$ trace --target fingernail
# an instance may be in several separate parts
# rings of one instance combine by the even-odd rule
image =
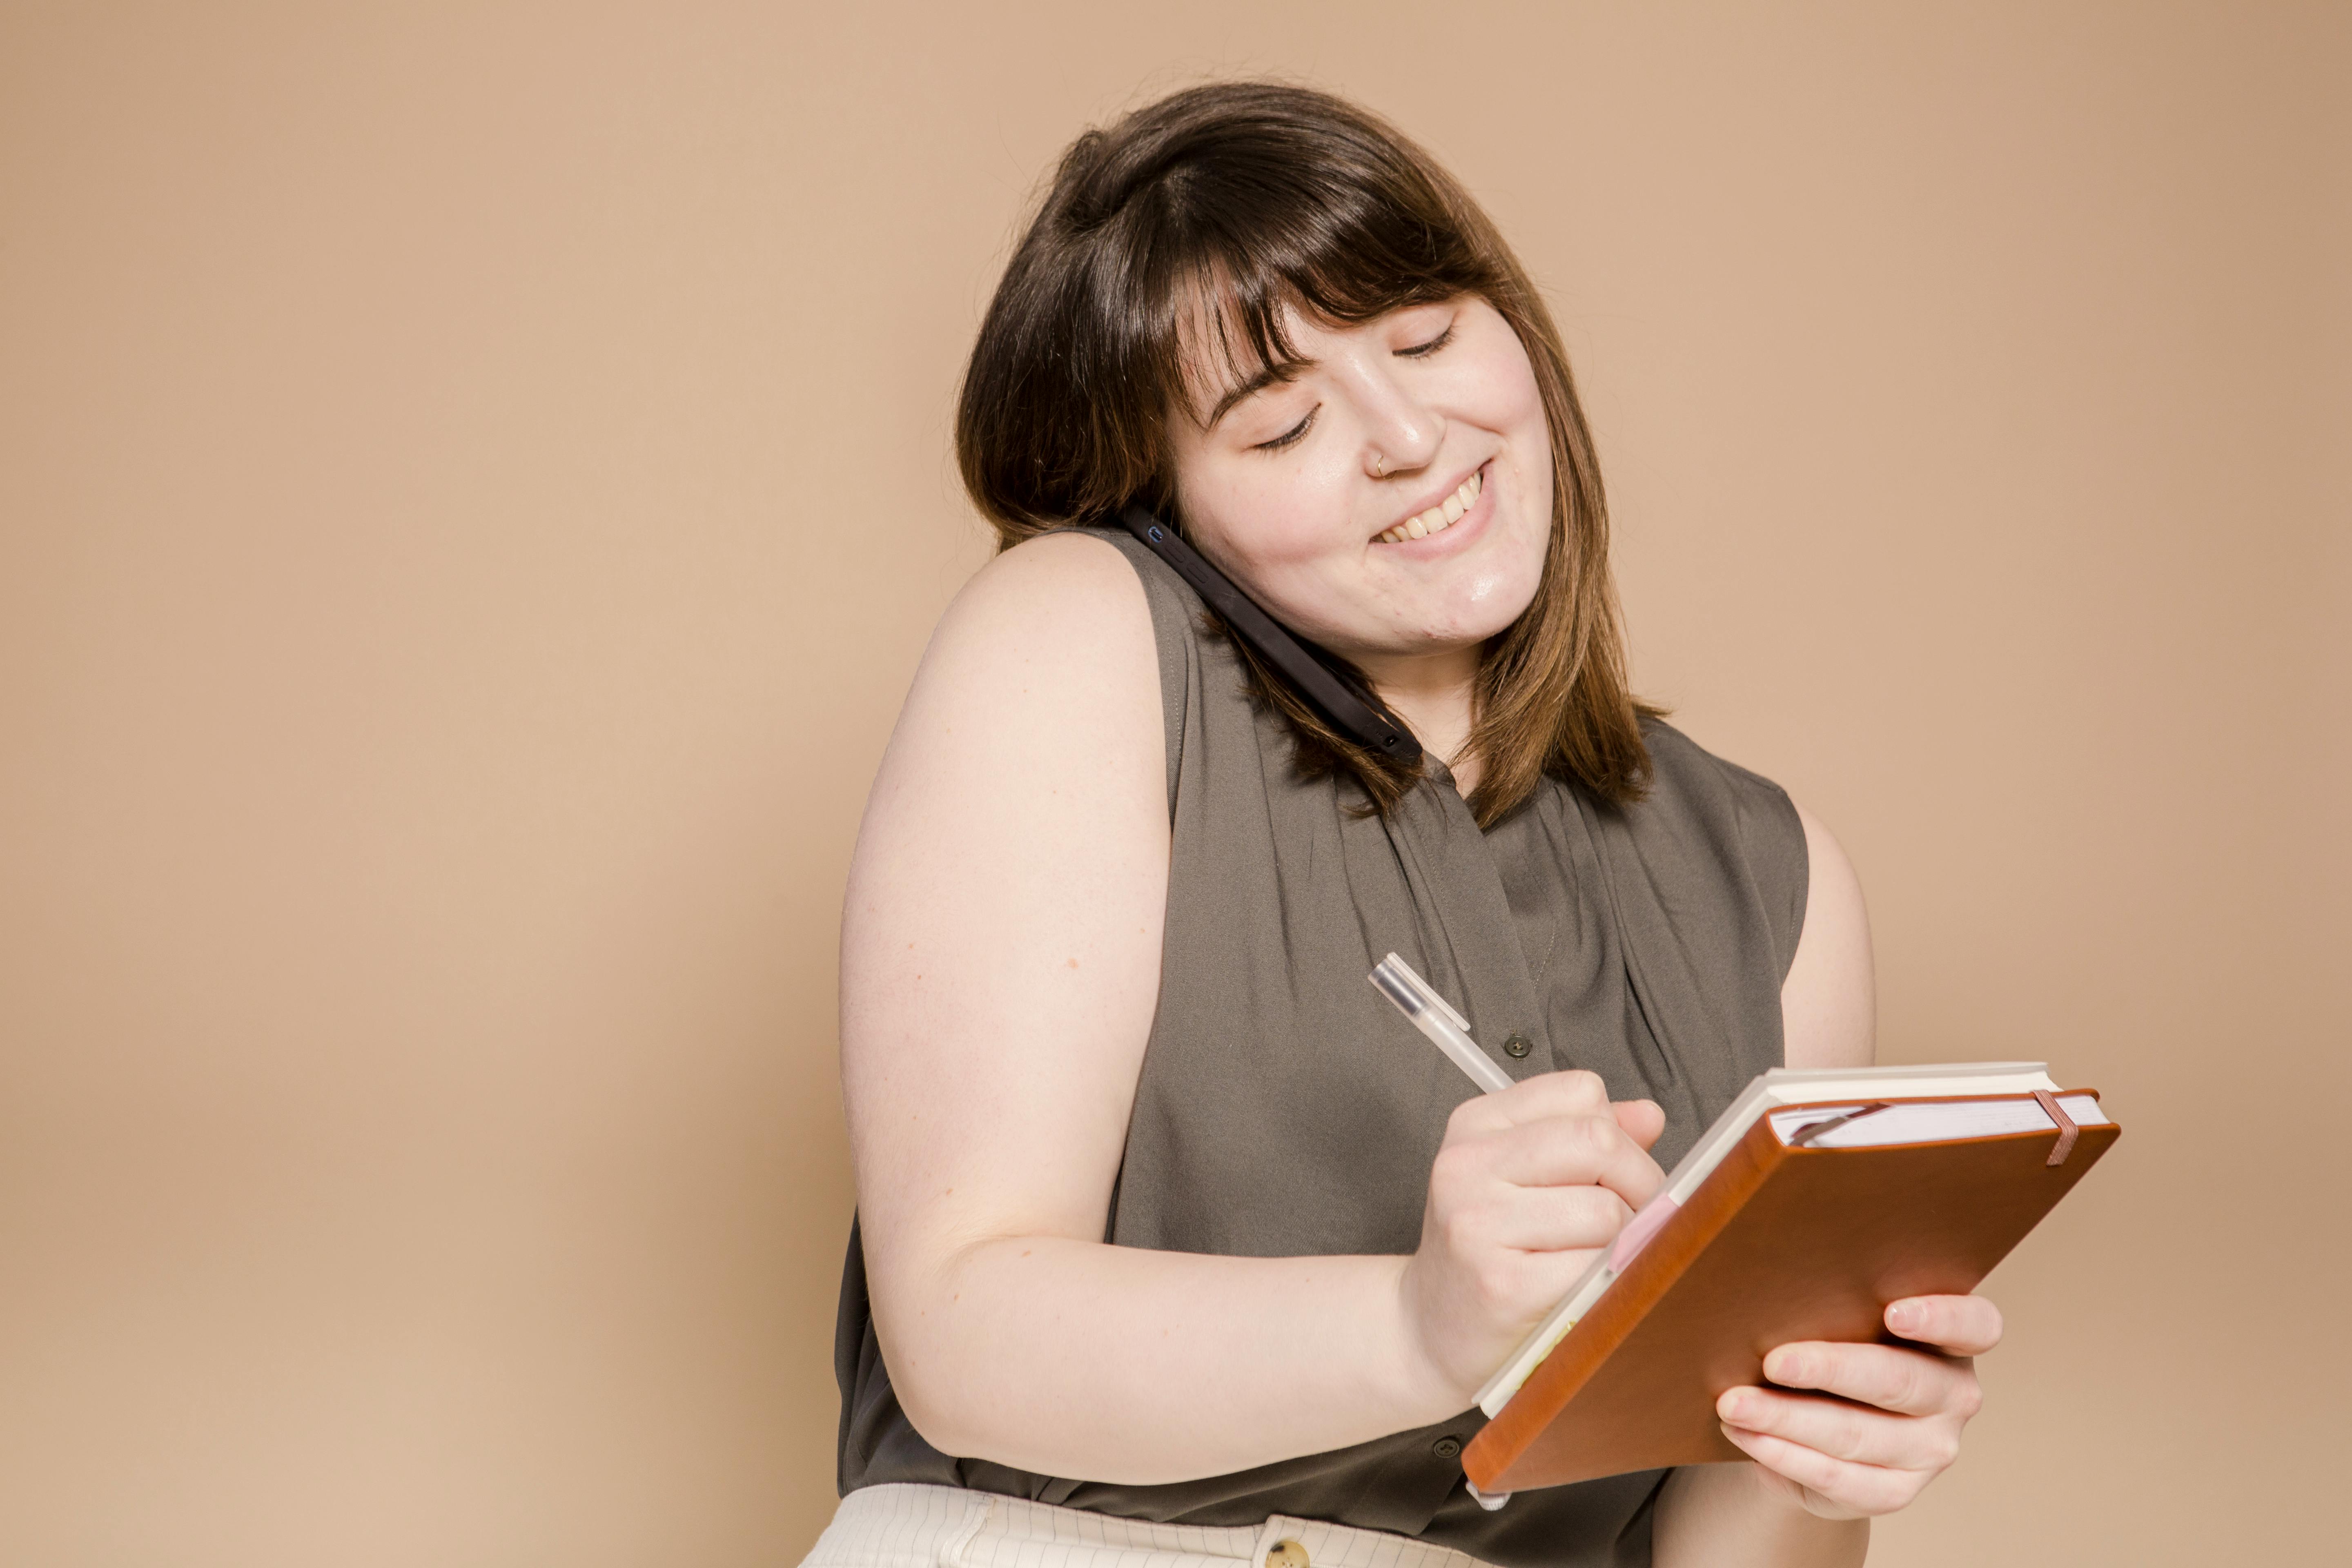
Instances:
[[[1735,1394],[1727,1395],[1719,1408],[1719,1415],[1726,1422],[1735,1422],[1742,1420],[1753,1414],[1750,1400]]]
[[[1907,1301],[1893,1304],[1886,1313],[1889,1327],[1897,1332],[1906,1332],[1922,1326],[1924,1321],[1924,1312],[1916,1304]]]

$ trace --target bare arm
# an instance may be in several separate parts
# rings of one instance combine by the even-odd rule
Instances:
[[[1818,819],[1799,806],[1808,852],[1809,879],[1806,915],[1799,944],[1781,990],[1786,1065],[1791,1068],[1870,1067],[1875,1060],[1875,998],[1874,962],[1867,910],[1858,877],[1842,847]]]
[[[991,563],[958,600],[935,634],[876,783],[852,869],[842,945],[844,1077],[877,1334],[908,1417],[936,1447],[1044,1473],[1144,1485],[1221,1473],[1362,1441],[1451,1415],[1659,1181],[1641,1145],[1658,1130],[1654,1106],[1611,1109],[1591,1074],[1553,1074],[1462,1108],[1433,1173],[1423,1247],[1414,1258],[1234,1258],[1104,1246],[1106,1215],[1157,995],[1170,847],[1158,676],[1148,607],[1130,566],[1101,542],[1073,536],[1033,541]]]

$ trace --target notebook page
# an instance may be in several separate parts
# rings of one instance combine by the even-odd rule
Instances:
[[[2040,1062],[1988,1062],[1845,1069],[1771,1069],[1757,1077],[1669,1173],[1666,1193],[1677,1203],[1685,1202],[1752,1123],[1772,1106],[1830,1100],[2013,1093],[2058,1089]]]
[[[1896,1103],[1819,1134],[1807,1146],[1818,1149],[1875,1147],[2052,1131],[2056,1125],[2037,1101],[2028,1098],[1933,1103]],[[1773,1112],[1769,1119],[1776,1135],[1784,1145],[1805,1127],[1854,1114],[1864,1108],[1861,1102],[1844,1106],[1817,1106]],[[2108,1121],[2094,1096],[2076,1095],[2059,1098],[2062,1108],[2078,1125],[2103,1125]]]

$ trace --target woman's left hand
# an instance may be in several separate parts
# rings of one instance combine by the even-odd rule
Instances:
[[[1961,1430],[1981,1405],[1981,1394],[1970,1358],[1993,1349],[2003,1332],[2000,1313],[1990,1301],[1976,1296],[1927,1296],[1895,1301],[1884,1313],[1888,1330],[1922,1349],[1871,1343],[1796,1342],[1777,1347],[1764,1358],[1764,1373],[1776,1387],[1743,1386],[1726,1391],[1716,1405],[1727,1437],[1758,1462],[1761,1480],[1809,1512],[1829,1520],[1869,1517],[1901,1510],[1958,1457]],[[1788,1391],[1816,1390],[1841,1399]]]

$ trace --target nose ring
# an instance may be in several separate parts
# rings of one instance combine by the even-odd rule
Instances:
[[[1376,450],[1374,454],[1375,459],[1375,478],[1384,478],[1388,470],[1385,456]]]

